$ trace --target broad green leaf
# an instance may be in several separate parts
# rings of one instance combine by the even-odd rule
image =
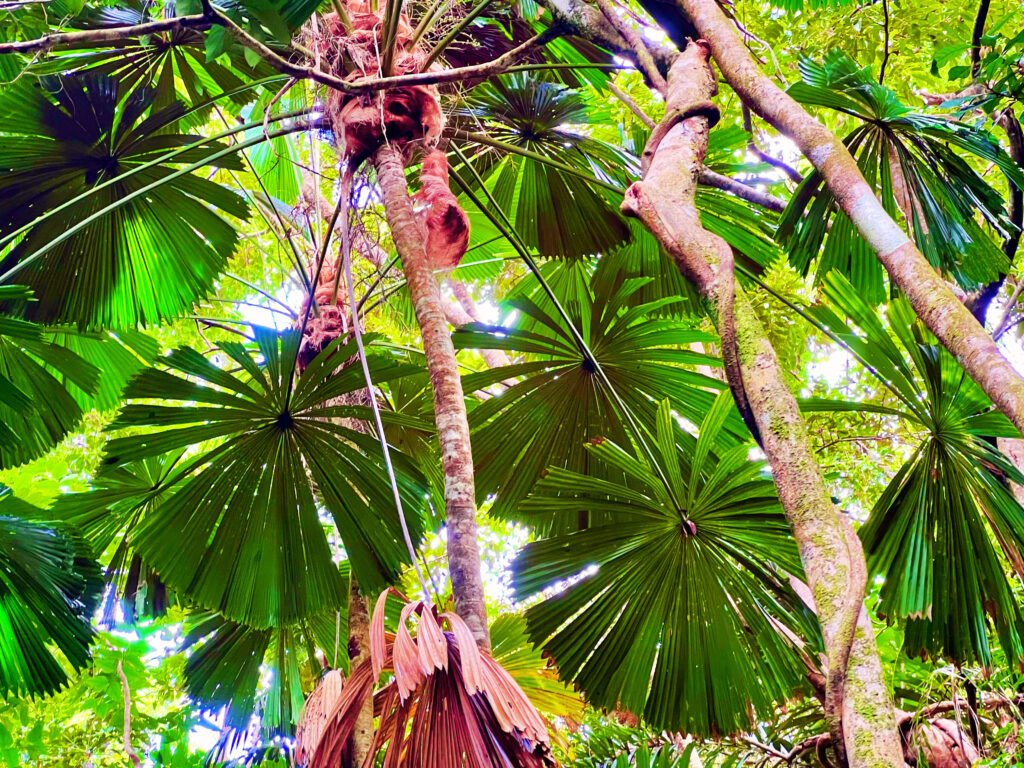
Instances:
[[[104,463],[114,467],[184,449],[199,450],[167,484],[180,485],[140,520],[130,543],[170,586],[185,593],[201,606],[256,628],[285,625],[333,609],[347,600],[347,587],[333,561],[319,510],[326,509],[338,530],[356,579],[370,593],[394,580],[409,559],[376,438],[345,424],[345,419],[368,420],[368,407],[337,404],[342,397],[365,387],[361,365],[340,366],[355,354],[355,343],[333,342],[299,374],[292,376],[299,340],[297,330],[281,333],[255,328],[258,353],[234,341],[219,344],[221,354],[236,371],[224,371],[190,348],[178,349],[162,360],[164,367],[144,370],[128,386],[124,395],[135,400],[124,407],[110,428],[135,428],[137,433],[110,440]],[[414,540],[421,536],[422,487],[404,475],[410,466],[396,453],[404,506]],[[374,383],[383,383],[416,370],[379,351],[370,350]],[[421,421],[384,413],[389,423],[422,425]]]
[[[526,612],[529,635],[555,659],[562,677],[582,689],[591,705],[633,712],[655,728],[706,735],[748,730],[752,711],[765,712],[800,686],[803,672],[795,650],[773,622],[794,627],[801,621],[786,587],[786,573],[800,574],[799,558],[770,481],[742,446],[723,453],[718,462],[706,462],[696,479],[696,489],[684,489],[696,502],[682,509],[653,478],[653,468],[642,461],[635,469],[616,459],[630,454],[609,441],[587,446],[595,465],[617,461],[627,481],[595,483],[594,478],[553,467],[522,505],[532,516],[575,519],[580,511],[600,509],[605,518],[587,528],[528,544],[513,563],[513,584],[520,599],[557,586],[558,590]],[[686,454],[678,452],[670,459],[681,464],[675,475],[692,483]],[[663,420],[658,423],[661,441],[671,441],[671,427]],[[667,416],[669,408],[666,400],[660,407]]]
[[[42,511],[14,497],[7,488],[0,490],[0,696],[34,696],[54,693],[68,681],[65,667],[53,653],[56,648],[73,670],[82,669],[90,660],[89,646],[93,637],[90,620],[102,587],[98,569],[86,556],[82,544],[64,531],[42,521]]]

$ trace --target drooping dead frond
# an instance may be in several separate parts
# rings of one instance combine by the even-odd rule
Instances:
[[[392,637],[384,632],[385,591],[378,600],[370,625],[371,658],[354,670],[313,744],[311,728],[299,756],[299,763],[314,768],[333,768],[344,763],[346,746],[353,731],[358,712],[381,672],[392,671],[394,678],[374,696],[374,711],[379,723],[367,766],[383,748],[385,768],[421,768],[501,768],[512,765],[528,768],[542,768],[553,765],[544,721],[510,675],[487,654],[479,650],[467,625],[455,613],[438,613],[435,607],[418,601],[404,605],[397,633]],[[415,615],[415,637],[408,626]]]
[[[335,669],[326,672],[313,691],[307,699],[296,734],[296,759],[301,766],[308,763],[329,722],[330,716],[339,701],[345,685],[344,677],[339,670]]]

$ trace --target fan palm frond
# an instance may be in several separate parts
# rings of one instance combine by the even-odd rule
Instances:
[[[341,395],[365,388],[360,366],[340,367],[356,353],[354,341],[344,345],[341,338],[327,347],[300,374],[292,376],[300,339],[297,330],[280,333],[255,327],[256,350],[234,341],[218,345],[223,360],[237,367],[233,373],[218,367],[194,350],[181,348],[162,359],[163,367],[143,370],[126,388],[124,397],[137,400],[123,407],[110,429],[132,428],[137,433],[112,439],[107,445],[105,465],[120,466],[185,449],[198,450],[163,485],[179,488],[146,511],[130,534],[130,543],[170,586],[183,591],[204,608],[221,612],[225,617],[260,629],[301,620],[346,603],[347,587],[331,557],[317,498],[334,520],[358,583],[372,588],[394,580],[409,557],[375,437],[335,422],[340,419],[369,419],[369,408],[334,404]],[[418,511],[423,502],[422,486],[408,477],[413,468],[396,455],[405,507],[414,539],[423,534]],[[377,350],[370,350],[375,382],[386,382],[416,370]],[[385,412],[385,422],[427,428],[421,420]],[[166,489],[158,486],[130,502],[140,509]],[[159,405],[137,401],[158,399]]]
[[[214,182],[189,173],[172,179],[95,220],[71,238],[51,244],[72,226],[116,201],[170,176],[174,168],[158,163],[94,193],[32,227],[3,255],[0,270],[33,290],[35,301],[22,306],[27,319],[48,322],[65,321],[92,328],[129,329],[177,317],[205,295],[235,249],[238,232],[215,209],[238,218],[247,218],[247,205],[237,194]],[[90,188],[159,157],[163,151],[193,143],[196,138],[165,131],[185,109],[176,103],[154,112],[155,89],[144,87],[126,94],[118,80],[100,75],[21,78],[0,95],[0,111],[7,115],[0,144],[0,237],[17,231],[40,215],[77,198]],[[214,144],[180,154],[174,162],[192,163],[224,146]],[[227,155],[211,165],[241,169],[237,158]]]
[[[491,512],[502,517],[515,516],[518,503],[549,467],[554,466],[586,473],[591,462],[584,446],[593,437],[608,437],[624,445],[629,445],[624,418],[594,365],[580,349],[558,314],[536,300],[521,296],[506,302],[530,324],[529,329],[475,324],[458,329],[453,337],[457,348],[498,348],[528,356],[523,362],[464,377],[465,391],[480,390],[507,379],[521,379],[502,394],[476,406],[470,414],[479,499],[496,494]],[[635,305],[630,298],[646,283],[646,279],[624,279],[613,273],[598,271],[591,284],[568,279],[561,293],[578,299],[566,301],[566,309],[617,394],[642,424],[654,424],[655,403],[667,396],[681,416],[696,424],[726,384],[685,367],[698,365],[720,365],[712,356],[687,349],[689,345],[716,342],[716,338],[676,319],[654,317],[658,309],[674,299]],[[742,422],[734,412],[726,421],[726,438],[736,444],[748,437]],[[690,438],[679,430],[682,442]]]
[[[52,651],[57,648],[73,669],[80,669],[90,661],[89,646],[95,633],[89,623],[103,585],[97,566],[84,555],[83,545],[66,532],[47,523],[42,511],[14,497],[7,488],[0,487],[0,695],[36,696],[54,693],[68,681],[65,668]]]
[[[998,243],[1014,226],[1007,217],[1001,196],[958,152],[998,167],[1012,182],[1024,187],[1024,174],[987,132],[943,116],[916,114],[901,103],[894,92],[873,80],[868,69],[861,69],[841,51],[832,51],[821,64],[805,58],[799,63],[803,81],[790,87],[789,93],[804,104],[820,106],[849,115],[861,124],[843,139],[867,180],[878,192],[888,213],[894,217],[901,208],[911,237],[932,265],[954,277],[966,290],[995,280],[1008,266]],[[815,264],[819,279],[834,269],[846,276],[857,290],[875,304],[885,300],[883,269],[869,246],[839,207],[819,172],[813,172],[799,186],[780,224],[778,236],[788,249],[791,264],[806,275]],[[997,234],[998,241],[987,234],[977,216]]]
[[[959,663],[991,664],[988,627],[991,623],[1011,664],[1024,658],[1024,613],[1005,572],[1004,561],[1024,577],[1024,512],[1005,482],[1023,483],[1024,476],[995,446],[996,437],[1019,437],[1016,431],[942,345],[920,324],[905,299],[892,300],[887,309],[888,329],[851,284],[836,273],[825,278],[824,293],[835,309],[823,305],[812,309],[813,315],[897,395],[893,406],[866,406],[862,403],[828,400],[804,401],[805,410],[862,410],[866,407],[901,418],[916,434],[912,454],[894,475],[860,530],[871,575],[884,576],[878,610],[883,616],[906,624],[905,647],[907,653],[941,655]]]
[[[763,712],[801,686],[803,668],[795,649],[801,618],[786,586],[786,574],[801,574],[800,560],[770,479],[742,445],[714,454],[722,425],[733,407],[727,391],[708,409],[691,454],[679,451],[675,442],[672,410],[667,400],[659,404],[657,424],[658,461],[670,487],[663,485],[652,465],[609,441],[593,440],[586,447],[594,463],[619,468],[627,481],[615,482],[552,467],[520,508],[528,517],[576,520],[580,512],[601,512],[601,521],[587,528],[528,544],[513,563],[513,584],[519,599],[552,589],[543,601],[526,610],[528,633],[555,659],[562,677],[582,689],[591,705],[634,712],[654,728],[708,735],[749,729],[753,710]]]

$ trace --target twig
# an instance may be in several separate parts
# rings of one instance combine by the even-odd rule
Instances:
[[[785,753],[768,745],[764,744],[749,736],[745,735],[741,737],[744,742],[762,751],[771,756],[788,762],[789,756]]]
[[[981,39],[983,36],[990,5],[990,0],[980,0],[972,32],[972,36],[970,52],[972,80],[977,80],[980,74],[981,62]]]
[[[999,321],[996,325],[993,335],[994,340],[998,341],[1008,328],[1011,315],[1019,297],[1024,289],[1024,280],[1020,280],[1015,287],[1013,292],[1007,301],[1002,315]]]
[[[467,13],[455,26],[429,53],[420,68],[420,71],[427,71],[448,45],[452,43],[475,18],[477,18],[494,0],[481,0],[478,4]]]
[[[749,136],[747,144],[748,151],[754,154],[762,161],[784,172],[789,178],[792,181],[799,184],[803,181],[803,176],[782,160],[776,159],[759,148],[754,137],[751,114],[748,106],[744,104],[742,109],[743,121],[743,125]]]
[[[438,84],[485,78],[503,72],[516,61],[537,48],[564,34],[563,30],[557,26],[551,26],[522,44],[491,61],[459,68],[386,77],[358,80],[345,84],[345,92],[355,94],[415,85]]]
[[[645,126],[652,130],[656,127],[656,122],[644,112],[642,108],[627,94],[623,91],[613,82],[609,81],[608,84],[609,90],[638,117]]]
[[[880,69],[878,84],[883,84],[886,69],[890,54],[890,17],[888,4],[888,0],[881,0],[882,4],[883,14],[884,44],[884,53]]]
[[[131,744],[131,706],[130,689],[128,680],[123,670],[121,658],[117,663],[116,670],[121,680],[123,696],[123,744],[126,752],[133,765],[137,768],[141,767],[141,761],[137,753]]]
[[[768,193],[740,181],[705,168],[700,171],[699,178],[701,184],[722,190],[735,195],[740,198],[775,212],[780,213],[786,209],[787,205],[785,201]]]

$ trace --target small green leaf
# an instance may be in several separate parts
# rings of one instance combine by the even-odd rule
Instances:
[[[208,31],[205,41],[206,58],[208,62],[214,61],[226,51],[231,39],[226,29],[222,26],[214,26]]]

